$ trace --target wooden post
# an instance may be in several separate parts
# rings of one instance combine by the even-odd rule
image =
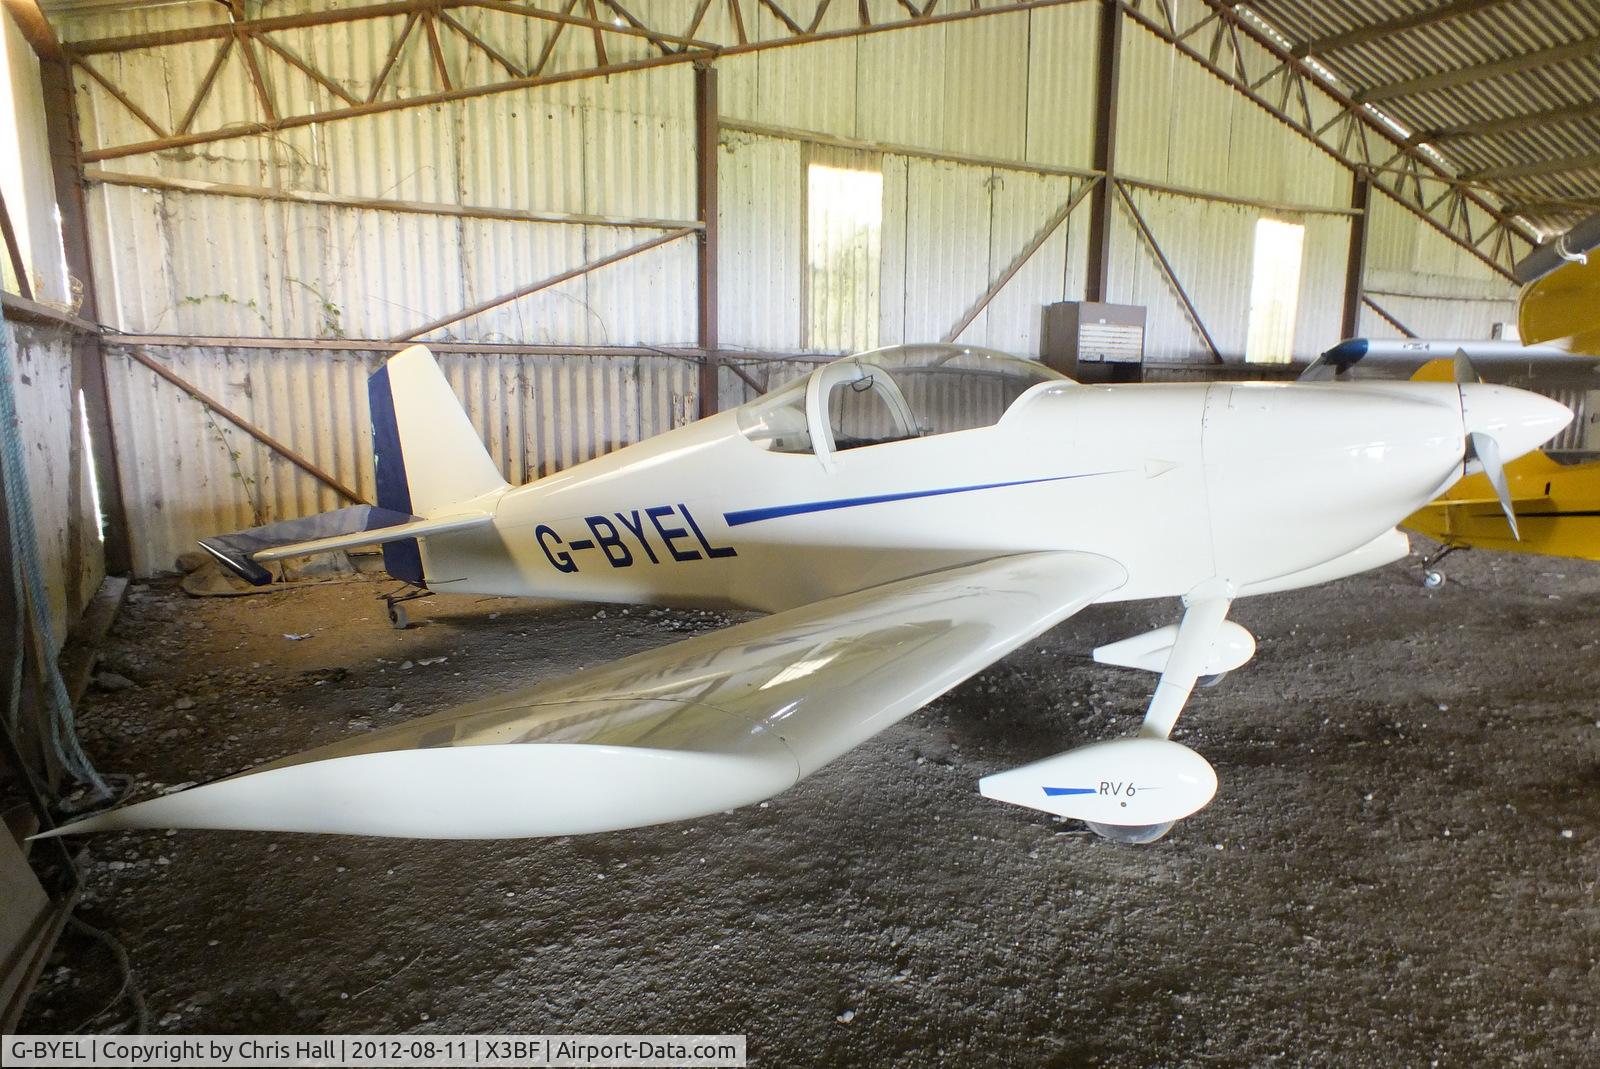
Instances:
[[[698,382],[699,404],[698,414],[703,419],[719,410],[720,365],[717,294],[717,217],[718,213],[717,190],[718,147],[720,139],[716,68],[708,63],[697,63],[695,67],[697,210],[702,226],[699,236],[698,274],[698,336],[703,355]]]

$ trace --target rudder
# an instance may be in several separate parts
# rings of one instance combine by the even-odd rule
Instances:
[[[504,489],[506,484],[428,348],[417,344],[391,357],[368,381],[378,505],[386,510],[429,518],[449,512],[462,503]],[[395,578],[418,585],[424,583],[420,554],[415,538],[384,544],[385,569]]]

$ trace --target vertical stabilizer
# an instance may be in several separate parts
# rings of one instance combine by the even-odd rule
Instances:
[[[450,512],[463,503],[502,489],[507,485],[429,350],[421,345],[410,347],[390,358],[368,381],[378,502],[380,508],[423,517],[436,517]],[[419,550],[414,539],[388,543],[384,546],[385,568],[396,578],[420,585],[423,581]]]

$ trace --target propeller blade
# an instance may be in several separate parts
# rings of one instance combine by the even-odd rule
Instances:
[[[1498,498],[1514,538],[1521,541],[1498,444],[1494,438],[1485,432],[1473,431],[1469,436],[1473,453],[1481,465]]]
[[[1483,380],[1463,348],[1458,348],[1455,354],[1453,362],[1454,380],[1457,384],[1468,384],[1479,383]]]

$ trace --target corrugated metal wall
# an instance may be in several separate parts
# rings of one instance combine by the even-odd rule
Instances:
[[[60,236],[55,217],[55,197],[38,60],[9,15],[0,15],[0,48],[4,49],[8,77],[0,89],[0,186],[33,294],[38,300],[72,304]],[[0,256],[0,277],[10,292],[22,292],[14,280],[10,256]]]
[[[1083,3],[719,59],[720,103],[725,119],[920,150],[874,153],[885,178],[877,328],[880,343],[938,340],[964,315],[1082,181],[1068,175],[926,157],[942,152],[1070,171],[1091,166],[1099,4]],[[123,331],[221,336],[384,338],[662,233],[661,228],[475,219],[94,184],[90,199],[103,318]],[[679,65],[382,114],[107,163],[108,170],[343,195],[528,211],[687,221],[695,212],[692,69]],[[1338,210],[1349,204],[1348,172],[1132,22],[1125,27],[1117,171],[1129,177],[1243,198]],[[161,568],[200,534],[339,504],[334,496],[239,433],[213,428],[194,402],[116,354],[111,373],[140,572]],[[672,358],[492,356],[449,358],[450,374],[510,479],[543,473],[669,426],[695,409],[694,369]],[[803,348],[805,137],[724,130],[720,153],[720,342],[733,350],[796,352]],[[1293,213],[1135,188],[1133,198],[1226,357],[1240,358],[1246,334],[1253,225],[1264,213],[1295,219],[1308,227],[1294,352],[1306,360],[1337,339],[1349,218],[1316,210]],[[150,352],[354,485],[369,486],[363,377],[374,353],[216,348],[208,344]],[[429,338],[559,345],[692,346],[696,341],[695,242],[685,239],[437,331]],[[1378,198],[1372,218],[1370,285],[1418,332],[1480,336],[1509,315],[1511,289],[1408,213]],[[1059,229],[960,336],[964,341],[1036,355],[1042,305],[1083,295],[1088,206]],[[1208,361],[1206,347],[1120,204],[1113,233],[1111,300],[1149,306],[1148,356],[1157,361]],[[94,57],[153,116],[176,127],[217,51],[213,44]],[[382,67],[401,18],[281,34],[278,40],[356,88]],[[68,38],[142,32],[213,20],[197,4],[90,13],[62,25]],[[137,141],[149,132],[98,85],[79,77],[86,144]],[[238,56],[226,61],[197,123],[261,117]],[[454,15],[519,56],[538,49],[534,23],[490,10],[465,8]],[[384,99],[432,86],[426,47],[404,51]],[[277,90],[332,105],[328,90],[276,63]],[[589,33],[561,36],[562,66],[592,60]],[[751,37],[776,31],[771,11],[746,4]],[[444,40],[450,64],[485,64],[451,35]],[[832,4],[819,28],[844,27],[854,5]],[[724,404],[749,393],[742,380],[723,374]],[[661,0],[687,26],[694,0]],[[726,5],[713,4],[706,19],[727,20]]]
[[[82,413],[75,394],[71,337],[61,332],[6,322],[2,324],[17,373],[13,383],[17,403],[19,430],[24,445],[28,487],[50,606],[54,637],[59,647],[104,578],[104,559],[87,462],[75,470],[74,456],[83,456],[77,447],[82,440]]]
[[[1370,218],[1366,285],[1373,300],[1418,336],[1432,338],[1490,338],[1494,323],[1516,324],[1516,289],[1469,254],[1385,196],[1374,196]],[[1399,338],[1400,332],[1370,308],[1363,309],[1363,333],[1374,337]]]
[[[349,501],[127,355],[129,346],[108,348],[107,365],[137,574],[171,569],[178,554],[192,550],[198,537],[342,507]],[[441,353],[438,361],[508,481],[520,484],[694,419],[697,366],[673,357],[616,357]],[[365,380],[388,353],[368,351],[166,346],[139,350],[366,497],[375,500]]]

